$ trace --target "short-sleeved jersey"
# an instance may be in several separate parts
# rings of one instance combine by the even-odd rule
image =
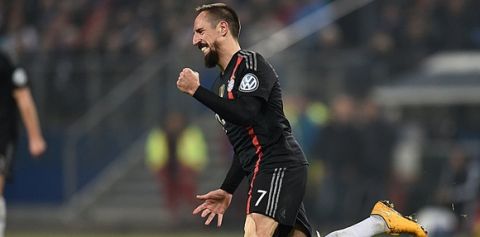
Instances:
[[[281,165],[282,167],[295,166],[307,164],[304,154],[298,143],[292,134],[291,127],[283,112],[283,108],[282,95],[278,77],[272,66],[258,53],[244,50],[239,50],[232,58],[224,72],[220,74],[213,86],[213,91],[221,97],[233,100],[243,96],[254,96],[260,98],[262,101],[261,111],[257,114],[252,123],[248,126],[234,124],[216,115],[217,120],[221,123],[233,147],[236,158],[240,159],[243,169],[248,172],[252,172],[256,167],[273,168]]]
[[[24,70],[15,66],[4,53],[0,52],[0,144],[4,144],[16,138],[18,121],[18,111],[14,96],[14,91],[17,89],[29,86],[28,85],[28,80]]]

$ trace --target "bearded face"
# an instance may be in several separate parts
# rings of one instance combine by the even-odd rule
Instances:
[[[216,46],[216,44],[215,42],[213,46],[207,46],[209,51],[205,52],[204,59],[205,66],[208,68],[212,68],[216,66],[218,64],[219,60],[219,56],[215,46]]]
[[[209,68],[215,67],[219,62],[218,42],[217,41],[222,35],[219,30],[218,26],[219,22],[213,22],[208,16],[207,12],[201,12],[196,18],[194,24],[194,33],[193,37],[192,42],[198,49],[202,51],[204,58],[205,66]]]

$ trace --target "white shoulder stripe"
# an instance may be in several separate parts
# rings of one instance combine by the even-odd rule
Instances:
[[[252,58],[251,54],[247,52],[241,51],[240,50],[240,54],[243,56],[244,56],[247,69],[253,69],[252,64],[253,59]]]
[[[238,53],[241,55],[246,59],[246,63],[247,69],[253,70],[256,71],[257,69],[257,57],[256,59],[257,54],[255,52],[242,50]]]
[[[254,71],[257,71],[257,65],[256,54],[254,51]]]

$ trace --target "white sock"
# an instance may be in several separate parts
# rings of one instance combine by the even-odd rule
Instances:
[[[376,235],[376,234],[385,233],[389,230],[384,220],[380,216],[373,215],[358,223],[347,228],[340,230],[334,232],[327,235],[326,237],[368,237]]]
[[[6,224],[6,204],[5,200],[3,196],[0,196],[0,237],[4,237],[4,235]]]

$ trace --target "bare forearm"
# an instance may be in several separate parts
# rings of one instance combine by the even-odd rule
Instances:
[[[21,89],[15,92],[15,97],[23,123],[26,129],[29,140],[36,139],[43,139],[36,108],[32,97],[30,93],[29,89]]]

